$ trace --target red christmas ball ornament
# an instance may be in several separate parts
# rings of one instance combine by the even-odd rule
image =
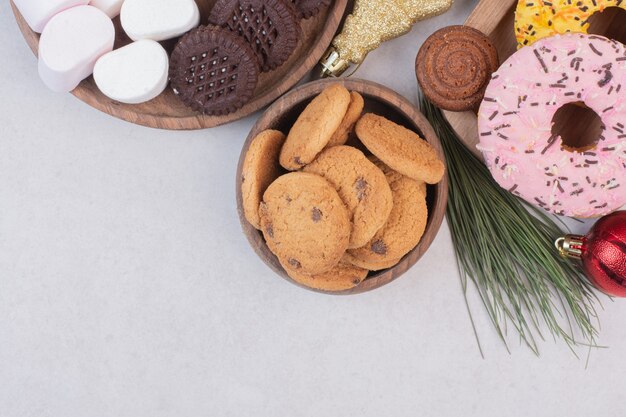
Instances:
[[[563,256],[581,259],[585,271],[590,280],[600,289],[608,294],[619,297],[626,297],[626,211],[617,211],[600,219],[586,236],[570,235],[560,238],[554,243]]]

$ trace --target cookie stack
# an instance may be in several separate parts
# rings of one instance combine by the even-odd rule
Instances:
[[[443,178],[445,167],[432,147],[415,133],[380,116],[369,113],[362,115],[365,102],[358,93],[348,91],[340,84],[332,84],[313,99],[300,115],[287,135],[275,130],[263,131],[253,139],[244,159],[241,188],[244,214],[250,224],[261,231],[270,250],[274,253],[289,276],[302,285],[325,291],[342,291],[355,287],[367,278],[369,272],[393,267],[419,243],[427,223],[428,211],[426,202],[427,184],[436,184]]]
[[[286,62],[296,49],[302,35],[300,20],[313,16],[330,4],[330,0],[217,0],[208,19],[208,25],[197,28],[180,39],[172,54],[170,62],[170,77],[173,90],[184,103],[196,111],[209,115],[223,115],[236,111],[252,98],[261,73],[274,70]]]

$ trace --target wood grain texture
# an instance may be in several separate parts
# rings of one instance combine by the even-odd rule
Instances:
[[[150,127],[173,130],[186,130],[208,128],[231,122],[247,116],[259,110],[272,102],[293,87],[314,68],[330,44],[343,17],[348,0],[334,0],[328,9],[307,20],[302,20],[303,37],[296,50],[287,62],[273,71],[261,74],[257,88],[252,99],[238,111],[224,116],[206,116],[195,112],[187,107],[177,98],[169,87],[158,97],[146,103],[135,105],[123,104],[110,99],[102,94],[97,87],[92,76],[85,80],[71,93],[89,105],[101,111],[129,122]],[[31,30],[11,0],[11,6],[20,30],[33,53],[37,55],[39,35]],[[117,33],[115,47],[117,48],[130,42],[121,28],[118,17],[114,21]],[[200,9],[204,24],[215,0],[196,0]],[[167,41],[162,43],[169,52],[174,46],[176,41]]]
[[[514,28],[514,16],[517,0],[481,0],[467,20],[465,24],[481,31],[487,35],[497,48],[501,64],[517,50]],[[604,12],[593,15],[590,20],[589,33],[598,34],[624,42],[626,41],[626,14],[623,10],[616,8],[608,8]],[[463,112],[453,112],[444,110],[443,113],[459,137],[470,151],[482,159],[482,154],[475,148],[479,141],[477,123],[477,115],[471,111]],[[599,121],[592,118],[592,116],[580,118],[580,112],[572,111],[559,114],[559,119],[555,121],[557,125],[556,130],[566,136],[585,136],[590,132],[596,132],[599,127]],[[585,130],[576,130],[581,126],[586,126]],[[585,143],[586,136],[580,141]]]
[[[274,255],[269,250],[261,233],[248,223],[243,212],[241,188],[243,161],[253,138],[264,129],[276,129],[287,133],[306,105],[329,84],[339,82],[351,91],[357,91],[363,96],[365,103],[365,111],[379,114],[416,132],[433,146],[441,159],[445,160],[440,142],[429,122],[408,100],[388,88],[369,81],[354,79],[341,79],[339,80],[320,80],[298,87],[282,97],[266,110],[251,130],[243,147],[237,169],[236,184],[237,207],[243,231],[254,250],[261,259],[280,276],[293,283],[299,285],[289,278]],[[365,292],[382,286],[396,279],[413,266],[428,249],[438,232],[444,217],[447,200],[448,180],[446,175],[439,184],[428,187],[427,203],[429,210],[429,217],[425,232],[419,244],[394,267],[386,270],[370,273],[369,277],[358,286],[348,291],[336,292],[332,294],[352,294]]]

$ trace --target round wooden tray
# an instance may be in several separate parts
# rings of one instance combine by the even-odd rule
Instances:
[[[517,50],[514,27],[514,17],[517,0],[481,0],[464,24],[473,27],[486,34],[497,48],[501,64]],[[563,136],[579,136],[583,146],[588,138],[597,137],[601,122],[590,113],[582,111],[574,106],[559,114],[559,118],[554,121],[557,125],[555,129]],[[622,9],[611,7],[601,13],[597,13],[591,17],[588,33],[598,34],[624,42],[626,41],[626,22],[624,18],[625,13]],[[472,153],[482,159],[482,154],[475,148],[479,141],[477,123],[477,114],[471,111],[461,112],[444,111],[445,116],[459,137]]]
[[[146,103],[135,105],[124,104],[112,100],[102,94],[97,87],[92,77],[85,80],[72,92],[76,97],[93,107],[108,114],[133,123],[150,127],[175,130],[184,130],[208,128],[220,125],[240,119],[251,114],[267,105],[286,92],[313,69],[331,42],[346,9],[347,0],[334,0],[329,8],[312,18],[302,21],[303,37],[296,50],[287,62],[275,70],[261,75],[258,86],[252,99],[238,111],[224,116],[206,116],[195,112],[183,105],[169,87],[158,97]],[[11,0],[12,9],[20,29],[32,51],[37,55],[39,35],[31,30]],[[204,24],[216,0],[196,0],[200,9]],[[115,46],[117,48],[130,42],[119,25],[119,18],[114,19],[117,36]],[[175,40],[162,43],[169,51],[173,48]]]
[[[284,95],[268,108],[253,127],[243,147],[239,161],[236,177],[236,195],[238,212],[243,231],[257,255],[280,276],[295,284],[284,271],[278,260],[269,250],[261,233],[248,223],[243,212],[241,188],[243,161],[253,138],[264,129],[276,129],[287,133],[305,106],[329,84],[339,82],[349,90],[359,92],[365,100],[365,112],[372,112],[383,116],[416,132],[433,146],[441,159],[445,160],[440,142],[429,122],[408,100],[388,88],[369,81],[354,79],[342,79],[338,80],[318,80],[299,87]],[[396,279],[414,265],[428,249],[438,232],[444,217],[447,201],[448,179],[446,175],[438,185],[428,185],[427,205],[430,212],[425,232],[419,244],[394,267],[383,271],[373,272],[359,286],[347,291],[335,292],[331,294],[352,294],[365,292],[382,286]]]

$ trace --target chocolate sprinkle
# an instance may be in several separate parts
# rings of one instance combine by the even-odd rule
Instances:
[[[555,143],[558,136],[556,135],[552,135],[548,140],[548,145],[542,150],[541,155],[544,155],[551,146]]]
[[[565,191],[558,180],[555,180],[555,181],[557,185],[557,189],[562,193],[566,192]]]
[[[545,73],[549,73],[548,67],[546,65],[543,59],[537,49],[534,49],[533,51],[537,59],[540,63]]]
[[[612,72],[608,69],[605,71],[605,75],[603,79],[598,82],[598,86],[602,88],[603,87],[605,86],[612,80],[613,76]]]
[[[603,53],[596,49],[594,45],[591,43],[589,43],[589,45],[593,52],[600,56],[604,55],[603,54]]]

